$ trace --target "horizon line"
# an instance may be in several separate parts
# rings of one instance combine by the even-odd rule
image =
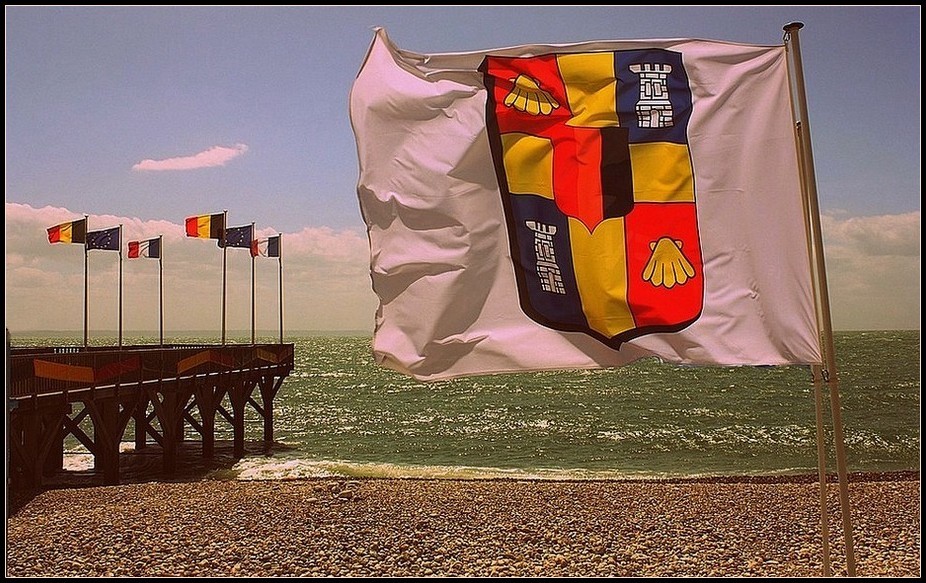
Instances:
[[[284,336],[309,333],[314,334],[322,333],[339,334],[355,333],[372,335],[374,331],[370,329],[348,328],[327,329],[321,328],[296,328],[284,331]],[[31,329],[11,330],[8,326],[6,330],[12,335],[19,335],[32,336],[39,335],[82,336],[84,330],[78,329]],[[834,332],[879,332],[902,331],[918,331],[922,329],[918,326],[909,328],[856,328],[834,329]],[[165,336],[182,334],[187,335],[220,335],[220,331],[208,329],[180,329],[176,330],[164,331]],[[133,335],[152,336],[158,336],[161,331],[154,329],[142,329],[138,330],[123,330],[123,337]],[[279,336],[279,329],[256,329],[254,335],[263,336]],[[118,330],[111,329],[90,330],[93,334],[105,336],[118,336]],[[250,336],[250,329],[226,329],[226,335]]]
[[[14,330],[6,328],[12,337],[54,336],[82,338],[83,330],[33,329]],[[354,335],[361,334],[372,335],[373,330],[355,329],[295,329],[284,331],[284,337],[309,334],[313,335],[324,334]],[[200,329],[185,329],[181,330],[164,330],[165,338],[178,335],[213,336],[221,336],[220,331]],[[160,334],[160,330],[123,330],[123,337],[152,336],[157,338]],[[118,330],[91,330],[88,339],[118,337]],[[243,337],[250,337],[251,333],[249,329],[226,330],[226,336]],[[279,330],[255,330],[255,336],[266,336],[279,337]]]

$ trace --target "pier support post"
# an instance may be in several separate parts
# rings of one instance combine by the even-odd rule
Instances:
[[[49,476],[63,470],[64,464],[64,440],[68,433],[64,426],[64,417],[71,414],[71,405],[67,403],[60,405],[60,409],[56,407],[46,414],[43,424],[43,432],[48,432],[48,437],[50,441],[48,445],[48,452],[44,464],[44,468],[43,475]]]
[[[42,484],[42,471],[43,465],[40,454],[41,446],[41,417],[37,411],[29,411],[20,416],[19,434],[15,444],[20,445],[20,454],[22,470],[21,476],[23,485],[27,488],[39,488]]]
[[[103,481],[105,485],[115,485],[119,483],[119,445],[122,432],[119,429],[119,402],[113,398],[99,399],[85,401],[85,407],[89,412],[92,421],[95,447],[94,458],[94,470],[103,474]]]
[[[215,454],[215,416],[219,405],[224,396],[225,390],[221,388],[222,380],[215,382],[199,384],[194,391],[194,398],[200,414],[201,423],[202,457],[212,459]]]
[[[237,380],[234,385],[230,388],[228,393],[232,408],[233,440],[233,455],[236,460],[244,457],[245,416],[246,404],[251,392],[253,391],[253,381],[247,380]]]
[[[65,404],[56,404],[39,408],[18,407],[9,413],[8,437],[10,449],[10,478],[14,485],[29,489],[42,487],[43,476],[51,466],[57,463],[57,456],[50,454],[61,437],[63,422],[69,407]]]
[[[162,384],[154,389],[149,389],[148,398],[152,404],[162,430],[163,468],[164,474],[171,475],[176,472],[176,465],[179,440],[179,435],[183,429],[183,415],[190,393],[185,393],[181,390],[179,378],[169,390]]]
[[[273,401],[285,377],[276,377],[271,375],[262,377],[260,381],[260,392],[262,404],[263,416],[263,441],[268,444],[272,444],[274,440],[274,432]]]
[[[134,422],[134,446],[136,451],[143,449],[147,446],[147,412],[149,401],[147,397],[142,395],[138,404],[133,414]]]

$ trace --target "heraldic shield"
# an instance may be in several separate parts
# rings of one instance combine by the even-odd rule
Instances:
[[[503,202],[522,310],[538,323],[557,330],[583,332],[617,350],[622,343],[645,334],[680,331],[698,319],[702,309],[704,280],[696,211],[693,173],[687,138],[693,99],[680,53],[659,49],[608,52],[556,54],[522,58],[486,57],[480,68],[486,84],[488,133]]]

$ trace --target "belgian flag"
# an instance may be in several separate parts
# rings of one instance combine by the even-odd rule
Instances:
[[[188,217],[185,221],[186,235],[190,237],[217,239],[221,241],[224,237],[225,225],[225,216],[223,212],[218,214],[204,215]]]
[[[60,224],[47,229],[49,243],[66,243],[85,244],[86,240],[87,220],[88,219],[84,218],[79,220]]]

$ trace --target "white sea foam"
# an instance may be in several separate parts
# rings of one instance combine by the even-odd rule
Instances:
[[[490,479],[570,481],[630,480],[712,477],[712,473],[694,474],[628,470],[591,470],[579,468],[536,468],[532,469],[492,467],[398,464],[369,462],[354,462],[343,460],[321,460],[266,458],[245,458],[232,467],[238,480],[277,480],[338,477],[347,478],[426,479],[481,480]],[[790,468],[782,473],[809,473],[813,468]],[[728,471],[715,475],[729,475]],[[773,472],[755,472],[768,475]]]

